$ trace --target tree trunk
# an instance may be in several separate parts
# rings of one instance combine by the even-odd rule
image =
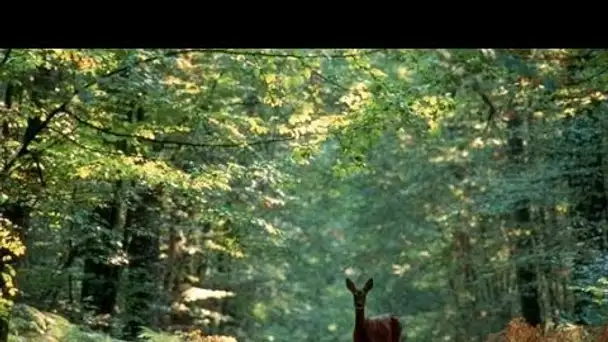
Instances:
[[[84,279],[82,284],[81,299],[84,305],[92,309],[96,315],[112,315],[116,303],[121,265],[111,261],[118,251],[116,247],[115,237],[120,230],[124,229],[127,207],[122,194],[124,190],[122,182],[118,182],[112,204],[107,208],[98,208],[94,210],[100,219],[99,224],[106,229],[89,241],[85,251],[84,270]],[[101,321],[97,328],[107,332],[110,326]]]
[[[592,252],[587,255],[579,253],[575,261],[575,269],[573,274],[575,303],[574,311],[576,322],[580,324],[590,324],[585,316],[592,303],[591,294],[579,288],[589,278],[584,269],[591,264],[594,252],[603,254],[607,251],[605,232],[601,224],[605,217],[608,202],[606,196],[605,191],[602,155],[603,147],[599,121],[590,113],[569,120],[569,130],[566,136],[566,149],[571,152],[567,170],[568,182],[575,194],[576,201],[571,216],[575,233],[576,242],[584,246],[584,250]]]
[[[516,274],[520,295],[520,299],[522,314],[527,323],[534,327],[538,325],[542,322],[536,271],[534,263],[524,256],[533,252],[533,240],[535,235],[532,230],[529,234],[525,234],[527,230],[531,230],[531,218],[528,200],[523,199],[516,202],[513,216],[517,228],[523,233],[516,239],[516,245],[518,257],[516,269]],[[512,112],[509,118],[508,125],[510,136],[508,141],[509,155],[512,161],[513,169],[517,172],[523,170],[524,159],[524,145],[521,136],[522,118],[516,113]]]
[[[127,226],[130,240],[127,250],[129,258],[127,296],[125,311],[126,320],[123,333],[125,338],[133,340],[137,339],[143,326],[155,326],[157,314],[153,309],[160,294],[158,290],[161,285],[157,283],[160,276],[158,271],[160,256],[160,247],[159,210],[161,193],[148,190],[141,196],[142,200],[135,211],[130,214]]]

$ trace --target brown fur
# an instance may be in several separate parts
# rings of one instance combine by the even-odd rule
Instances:
[[[377,316],[366,319],[365,324],[365,331],[366,331],[370,342],[399,342],[402,330],[399,319],[395,316]]]

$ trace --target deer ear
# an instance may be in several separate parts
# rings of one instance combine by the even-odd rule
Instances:
[[[354,283],[348,278],[346,278],[346,286],[350,292],[355,293],[356,291],[356,287]]]
[[[373,287],[373,280],[371,277],[365,284],[363,289],[365,293],[366,292],[369,292]]]

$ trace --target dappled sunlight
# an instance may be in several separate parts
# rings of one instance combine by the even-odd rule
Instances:
[[[368,342],[367,335],[386,340],[475,342],[488,341],[608,341],[608,302],[606,220],[608,209],[606,166],[608,49],[483,49],[0,49],[0,239],[0,342],[28,340],[79,341],[181,341],[204,342],[269,341]]]
[[[195,287],[191,287],[183,292],[182,295],[184,301],[188,302],[204,300],[213,298],[218,299],[222,299],[236,296],[235,293],[227,291],[213,290],[199,288]]]

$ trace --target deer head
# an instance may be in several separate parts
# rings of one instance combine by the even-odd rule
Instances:
[[[362,309],[365,307],[366,297],[367,293],[373,288],[373,279],[369,278],[362,289],[358,289],[354,283],[348,278],[346,278],[346,286],[353,295],[355,309]]]

